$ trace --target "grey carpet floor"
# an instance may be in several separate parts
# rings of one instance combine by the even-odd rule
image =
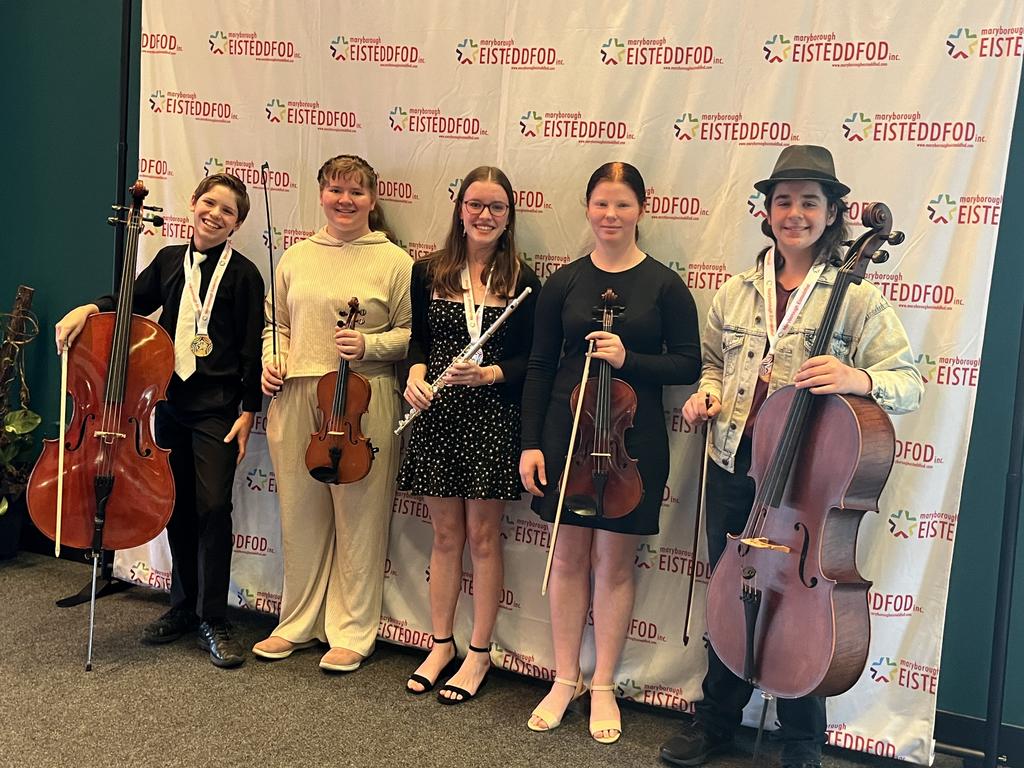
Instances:
[[[167,596],[137,587],[97,601],[93,672],[84,672],[89,607],[56,608],[54,599],[76,592],[90,577],[88,566],[25,553],[0,565],[0,766],[36,767],[149,766],[384,766],[430,768],[549,766],[659,766],[658,746],[678,728],[680,716],[641,706],[623,706],[624,736],[616,746],[602,746],[590,739],[583,714],[570,712],[560,728],[549,734],[534,734],[524,727],[530,712],[547,690],[542,682],[506,673],[494,673],[478,699],[466,705],[444,707],[430,696],[414,697],[402,691],[407,677],[423,654],[383,643],[356,674],[327,676],[315,666],[320,654],[315,648],[276,663],[260,663],[251,658],[238,670],[216,670],[190,638],[156,648],[138,642],[139,628],[165,611]],[[229,616],[246,648],[273,628],[272,618],[239,610]],[[827,751],[824,768],[895,767],[898,763],[838,750]],[[744,729],[733,752],[714,761],[713,768],[748,767],[753,735]],[[958,768],[959,761],[940,757],[941,768]]]

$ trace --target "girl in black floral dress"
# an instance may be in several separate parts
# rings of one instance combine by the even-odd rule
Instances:
[[[506,175],[495,167],[479,167],[466,175],[456,199],[446,247],[414,265],[411,285],[413,322],[406,401],[425,412],[411,425],[412,433],[397,485],[411,494],[426,496],[434,531],[429,583],[433,644],[430,654],[410,678],[406,689],[417,694],[431,690],[444,669],[458,657],[452,630],[461,581],[463,549],[468,538],[473,566],[473,630],[465,661],[438,693],[439,702],[453,705],[474,698],[490,667],[489,646],[503,582],[500,528],[505,502],[518,499],[519,398],[530,348],[535,301],[540,285],[535,273],[517,256],[514,240],[514,194]],[[429,386],[473,339],[477,338],[526,286],[534,291],[485,344],[476,359],[457,364],[447,375],[445,388],[434,395]]]

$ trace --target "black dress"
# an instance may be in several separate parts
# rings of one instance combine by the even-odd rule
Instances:
[[[519,393],[528,355],[539,280],[524,264],[517,291],[529,285],[534,291],[484,345],[482,366],[500,365],[506,380],[503,384],[473,387],[459,386],[444,387],[435,397],[430,408],[415,419],[398,479],[398,489],[417,495],[474,499],[518,500],[522,492],[518,471],[520,432]],[[414,265],[412,285],[413,321],[410,363],[427,363],[426,381],[433,382],[470,342],[462,301],[433,298],[424,263]],[[505,308],[485,306],[483,328],[488,329]]]
[[[556,271],[546,283],[538,300],[533,347],[528,366],[522,402],[522,449],[542,449],[548,483],[543,497],[533,499],[532,506],[542,519],[552,523],[557,505],[559,482],[573,421],[568,399],[582,375],[587,345],[584,336],[600,328],[595,311],[606,288],[615,291],[626,311],[616,319],[612,332],[620,336],[626,351],[625,363],[611,374],[631,384],[638,396],[633,428],[626,433],[626,450],[635,459],[644,485],[644,496],[637,508],[622,518],[583,517],[563,511],[561,523],[641,535],[657,534],[660,506],[668,473],[669,453],[662,398],[662,386],[694,383],[700,375],[701,362],[697,313],[692,296],[678,275],[649,256],[624,272],[607,272],[596,267],[588,254]]]

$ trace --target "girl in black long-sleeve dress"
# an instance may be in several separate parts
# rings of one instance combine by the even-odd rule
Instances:
[[[633,428],[626,432],[626,448],[637,464],[644,486],[644,497],[632,512],[621,518],[585,517],[563,510],[551,574],[550,601],[557,679],[549,694],[534,711],[528,727],[542,732],[557,727],[569,702],[584,692],[578,654],[591,600],[591,574],[597,599],[592,606],[597,661],[590,690],[592,700],[591,733],[598,742],[611,743],[620,738],[621,724],[613,690],[614,674],[624,642],[634,599],[633,560],[639,537],[658,533],[658,515],[668,471],[669,452],[662,402],[662,386],[693,383],[700,374],[700,351],[696,308],[690,293],[677,274],[641,251],[636,244],[636,225],[642,214],[646,188],[637,169],[625,163],[608,163],[594,172],[587,189],[587,215],[596,238],[594,251],[557,271],[546,283],[538,300],[534,341],[524,389],[520,474],[525,488],[534,494],[533,507],[544,520],[553,521],[572,422],[569,397],[581,378],[588,342],[595,340],[591,376],[599,359],[636,390],[637,406]],[[608,333],[599,329],[594,310],[609,287],[625,309]]]

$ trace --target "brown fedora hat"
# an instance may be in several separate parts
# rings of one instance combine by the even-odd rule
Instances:
[[[831,186],[842,197],[850,192],[850,188],[840,182],[836,177],[833,158],[828,148],[812,145],[792,145],[783,149],[769,178],[756,182],[753,187],[766,195],[774,184],[784,181],[815,181]]]

